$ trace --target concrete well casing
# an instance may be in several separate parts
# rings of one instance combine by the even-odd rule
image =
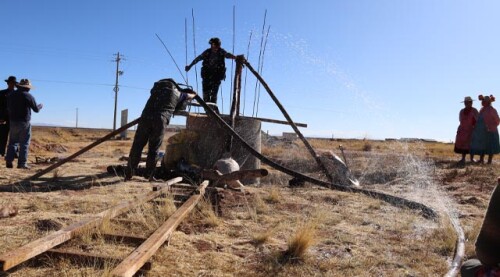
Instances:
[[[168,169],[174,169],[178,160],[182,157],[190,164],[199,166],[203,168],[213,168],[215,162],[221,158],[226,150],[226,146],[230,136],[219,126],[215,120],[203,114],[196,114],[187,116],[186,129],[170,138],[163,161],[163,165]],[[249,145],[260,153],[261,151],[261,121],[249,118],[236,118],[235,130]],[[260,169],[261,164],[259,160],[248,152],[238,140],[233,140],[231,152],[231,157],[238,162],[241,170],[254,169]],[[259,184],[259,179],[242,181],[245,184]],[[221,115],[226,122],[229,122],[229,116]]]

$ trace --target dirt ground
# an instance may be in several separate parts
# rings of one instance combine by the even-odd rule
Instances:
[[[148,276],[430,276],[441,276],[448,270],[454,250],[456,238],[447,216],[458,217],[467,237],[466,253],[468,257],[474,256],[474,242],[492,191],[500,174],[500,162],[495,159],[493,165],[469,164],[457,167],[452,144],[415,142],[386,142],[363,140],[311,140],[312,145],[319,150],[331,150],[339,156],[338,145],[343,144],[349,166],[364,188],[380,191],[421,202],[435,209],[441,217],[436,220],[426,219],[416,211],[398,208],[382,201],[355,194],[340,192],[308,184],[301,187],[288,187],[290,177],[265,166],[271,173],[257,186],[249,187],[243,192],[228,190],[221,192],[223,199],[214,210],[207,199],[181,225],[171,238],[168,246],[164,245],[152,259],[153,267]],[[14,206],[18,208],[18,215],[0,220],[0,255],[70,224],[104,210],[124,200],[128,200],[151,191],[153,184],[139,176],[125,183],[122,177],[106,173],[106,166],[125,163],[118,158],[128,154],[132,140],[115,140],[106,142],[27,186],[19,181],[50,165],[42,161],[68,156],[107,133],[96,130],[53,128],[34,128],[30,156],[31,170],[0,168],[0,206]],[[66,259],[35,259],[10,270],[8,276],[107,276],[114,264],[107,264],[101,269],[91,264],[75,265]],[[263,138],[263,153],[290,168],[312,176],[320,176],[318,169],[300,142],[288,142],[277,139]],[[142,236],[150,235],[173,209],[165,203],[161,210],[150,202],[121,218],[136,222],[128,224],[109,222],[100,228]],[[135,248],[83,235],[67,243],[66,247],[78,247],[84,252],[123,257]],[[303,255],[291,256],[288,250],[298,237],[305,245]]]

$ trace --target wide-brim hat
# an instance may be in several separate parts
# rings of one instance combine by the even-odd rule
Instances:
[[[466,96],[462,102],[462,103],[469,102],[473,102],[473,101],[472,97],[468,96]]]
[[[5,82],[10,83],[8,82],[13,82],[17,83],[17,80],[15,76],[9,76],[8,79],[5,80]]]
[[[29,89],[33,89],[34,87],[32,86],[30,81],[28,80],[30,79],[21,79],[19,83],[16,84],[17,87],[27,88]]]

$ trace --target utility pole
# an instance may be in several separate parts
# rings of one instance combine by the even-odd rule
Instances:
[[[76,108],[76,128],[78,128],[78,108]]]
[[[117,108],[117,101],[119,88],[118,83],[119,76],[123,74],[123,71],[120,71],[119,68],[120,61],[124,58],[122,57],[121,57],[119,51],[116,55],[116,59],[112,61],[116,62],[116,74],[115,85],[114,89],[113,89],[115,93],[114,112],[113,127],[113,131],[116,130],[116,126]]]

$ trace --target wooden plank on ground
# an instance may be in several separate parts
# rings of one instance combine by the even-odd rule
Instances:
[[[111,273],[112,276],[132,276],[141,268],[143,264],[151,258],[154,254],[169,238],[173,232],[181,222],[197,204],[204,195],[206,186],[208,185],[208,181],[204,181],[199,188],[199,194],[194,194],[161,226],[140,246],[136,249],[115,268]]]
[[[110,266],[118,264],[121,260],[121,258],[115,257],[110,257],[106,255],[97,254],[93,253],[89,253],[77,250],[63,249],[50,249],[44,253],[50,257],[54,258],[58,257],[67,259],[73,263],[83,265],[91,265],[103,268],[106,266]],[[151,262],[147,262],[140,270],[151,270],[152,266]]]
[[[169,188],[165,185],[164,189],[147,193],[129,201],[124,201],[117,205],[94,216],[72,224],[60,230],[41,238],[31,242],[21,247],[0,255],[0,262],[1,270],[5,271],[42,253],[73,238],[77,234],[83,230],[96,227],[103,222],[103,220],[112,218],[142,204],[152,200],[165,192]],[[172,184],[182,181],[182,177],[177,177],[166,182]]]

